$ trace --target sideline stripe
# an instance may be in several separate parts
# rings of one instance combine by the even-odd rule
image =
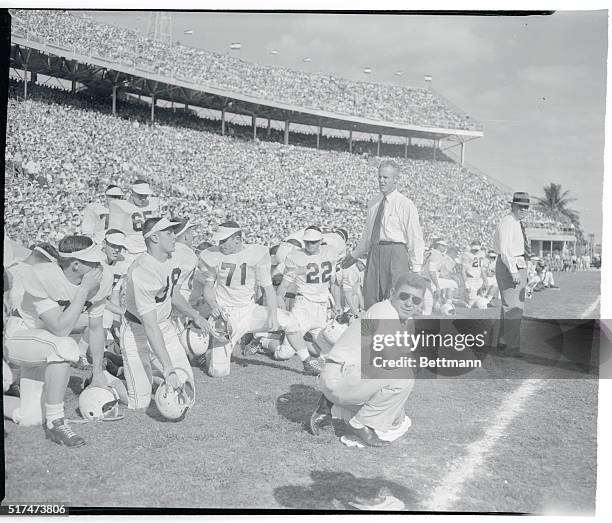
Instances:
[[[589,317],[594,310],[596,309],[600,302],[601,296],[598,296],[588,308],[582,313],[580,317],[583,318]]]
[[[523,382],[502,404],[493,423],[487,430],[483,438],[468,445],[466,455],[455,462],[440,484],[433,492],[431,497],[422,504],[426,510],[439,511],[447,511],[451,509],[454,503],[459,497],[464,485],[484,463],[486,456],[496,444],[499,438],[505,435],[507,427],[516,416],[521,413],[526,400],[545,384],[543,379],[528,379]]]

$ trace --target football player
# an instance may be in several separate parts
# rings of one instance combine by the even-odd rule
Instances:
[[[120,335],[124,369],[128,390],[128,408],[142,411],[149,406],[152,395],[154,370],[162,375],[165,382],[174,389],[180,389],[188,379],[193,386],[193,374],[185,352],[179,340],[175,326],[170,319],[173,306],[183,315],[190,318],[200,328],[207,332],[208,326],[205,320],[192,308],[176,300],[179,293],[174,292],[181,275],[181,268],[172,254],[175,250],[175,227],[180,224],[162,217],[149,218],[144,222],[142,231],[147,251],[136,259],[129,269],[126,282],[126,309]]]
[[[83,217],[81,226],[81,230],[84,235],[92,237],[97,244],[103,241],[105,232],[109,227],[109,209],[111,200],[119,200],[123,199],[123,191],[116,185],[110,184],[105,191],[106,201],[106,206],[98,202],[93,202],[87,205],[83,212]]]
[[[486,258],[482,249],[479,241],[475,240],[471,242],[470,250],[465,252],[462,256],[462,273],[464,280],[467,293],[467,307],[471,308],[475,301],[478,295],[478,290],[482,288],[486,289],[486,270],[484,262]]]
[[[438,303],[442,304],[452,300],[455,292],[458,288],[458,284],[450,275],[455,264],[450,257],[445,254],[448,246],[447,242],[441,238],[435,238],[431,249],[425,259],[424,270],[428,275],[433,287],[434,292],[438,299]]]
[[[10,361],[21,367],[21,391],[20,406],[13,414],[14,421],[28,426],[42,423],[41,401],[44,402],[45,430],[47,438],[57,443],[72,447],[85,445],[84,439],[73,432],[64,417],[64,396],[70,373],[70,362],[78,361],[79,351],[77,343],[70,335],[75,329],[81,317],[85,316],[88,324],[93,364],[92,385],[105,387],[106,383],[103,373],[104,331],[102,321],[105,303],[111,291],[112,276],[100,266],[104,256],[90,237],[76,235],[67,237],[58,242],[58,262],[43,263],[33,266],[30,277],[23,282],[25,290],[21,304],[17,308],[19,315],[13,315],[8,320],[5,333],[6,348]]]
[[[132,261],[135,256],[146,251],[146,247],[143,236],[143,224],[149,217],[159,216],[159,199],[151,196],[153,192],[147,182],[142,180],[138,180],[131,186],[131,194],[128,200],[118,199],[109,201],[109,227],[113,229],[118,229],[125,232],[127,253],[126,258]]]
[[[330,282],[334,272],[336,264],[340,257],[338,252],[330,246],[321,246],[323,236],[320,228],[316,226],[310,226],[304,232],[304,248],[291,251],[287,257],[283,280],[276,291],[280,302],[290,284],[296,284],[296,298],[291,313],[291,323],[286,329],[288,341],[294,349],[303,363],[305,372],[312,375],[319,375],[322,366],[318,360],[310,356],[306,343],[303,338],[306,333],[311,333],[314,338],[326,326],[328,318],[327,312],[330,294]]]
[[[211,315],[213,319],[223,318],[229,325],[229,343],[215,342],[207,352],[208,374],[213,377],[229,376],[231,355],[234,345],[247,333],[279,330],[287,325],[290,316],[284,311],[278,310],[276,297],[271,278],[271,261],[268,247],[257,244],[244,244],[242,240],[242,230],[234,220],[220,224],[212,239],[219,245],[203,251],[200,256],[197,270],[203,274],[199,277],[204,281],[204,296],[211,309]],[[259,288],[263,289],[266,306],[255,304],[255,295]]]

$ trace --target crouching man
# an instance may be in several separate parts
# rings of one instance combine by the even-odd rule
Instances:
[[[317,436],[321,427],[333,417],[341,418],[347,423],[348,433],[340,440],[350,446],[369,446],[380,447],[385,446],[405,433],[411,425],[410,419],[405,415],[404,406],[414,386],[414,379],[364,379],[361,375],[361,321],[354,321],[325,357],[325,363],[319,379],[319,388],[323,394],[310,421],[310,429]],[[403,324],[420,313],[426,287],[424,279],[413,273],[404,273],[397,278],[391,290],[389,298],[373,305],[365,312],[364,319],[379,319],[399,321]]]

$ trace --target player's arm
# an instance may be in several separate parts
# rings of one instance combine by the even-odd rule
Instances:
[[[162,364],[165,379],[174,371],[172,363],[166,348],[162,333],[159,327],[157,315],[157,311],[154,309],[141,316],[141,322],[151,348]]]
[[[285,268],[283,273],[283,277],[276,291],[277,302],[279,307],[282,309],[286,309],[285,297],[287,290],[292,283],[294,283],[297,272],[297,265],[290,253],[286,259],[285,264]]]
[[[92,385],[106,387],[106,381],[103,376],[104,367],[103,365],[103,361],[105,345],[105,333],[103,325],[103,315],[89,318],[89,346],[92,357],[93,367]]]
[[[335,274],[330,283],[330,291],[332,295],[334,301],[335,307],[335,314],[342,314],[342,292],[343,290],[341,284],[337,280],[336,276]]]
[[[94,295],[99,287],[102,279],[102,268],[96,268],[85,274],[80,284],[70,305],[64,310],[49,299],[34,299],[35,307],[38,311],[44,308],[48,310],[39,313],[39,317],[44,323],[47,330],[56,336],[61,337],[68,337],[76,325],[86,301]],[[50,303],[54,308],[47,309]]]
[[[265,300],[265,305],[268,310],[269,324],[270,331],[278,330],[278,317],[277,313],[278,309],[278,303],[276,294],[272,283],[271,274],[271,258],[268,250],[266,247],[264,254],[258,262],[255,268],[257,282],[263,291]]]
[[[404,210],[405,214],[404,227],[404,236],[406,244],[408,248],[411,265],[412,272],[421,272],[424,258],[424,245],[423,234],[420,222],[417,208],[412,202],[408,202],[408,204]]]

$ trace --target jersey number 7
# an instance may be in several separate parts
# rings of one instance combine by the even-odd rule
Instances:
[[[226,286],[231,286],[233,276],[236,268],[236,264],[232,263],[224,262],[221,265],[221,270],[229,269],[228,274],[226,281]],[[246,281],[246,275],[247,265],[244,261],[240,266],[240,274],[241,272],[240,281],[240,285],[245,285]]]

